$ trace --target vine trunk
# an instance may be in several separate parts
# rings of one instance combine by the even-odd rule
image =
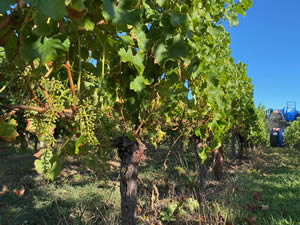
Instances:
[[[121,160],[120,175],[120,183],[121,205],[121,225],[136,225],[136,215],[137,193],[138,164],[144,157],[143,153],[146,148],[144,144],[140,141],[134,141],[125,136],[121,136],[114,141],[113,145],[118,148],[118,154]]]

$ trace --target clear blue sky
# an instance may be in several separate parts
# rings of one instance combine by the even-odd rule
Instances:
[[[247,15],[239,18],[239,25],[228,30],[231,34],[231,47],[235,61],[240,61],[248,65],[248,76],[250,76],[254,85],[254,99],[257,106],[260,102],[268,108],[281,108],[285,107],[287,101],[296,101],[298,111],[300,108],[300,10],[300,0],[290,0],[286,1],[280,0],[254,0],[252,7],[247,11]]]

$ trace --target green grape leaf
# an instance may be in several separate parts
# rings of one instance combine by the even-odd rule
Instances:
[[[169,60],[173,58],[182,57],[186,57],[188,49],[187,48],[183,38],[178,35],[173,38],[171,43],[168,47],[164,44],[163,43],[159,43],[154,49],[154,53],[155,63],[159,64],[163,64],[166,60]]]
[[[16,35],[15,34],[11,34],[13,35],[10,35],[9,39],[5,42],[5,51],[6,57],[8,60],[9,61],[13,60],[15,58],[18,47],[18,40]]]
[[[169,217],[173,216],[174,213],[177,207],[177,204],[169,204],[167,210],[168,215]]]
[[[134,25],[138,23],[139,23],[142,11],[139,9],[138,8],[133,10],[126,10],[116,6],[114,1],[110,0],[104,0],[103,3],[104,3],[103,10],[103,15],[106,21],[110,21],[115,24],[129,24]]]
[[[126,46],[130,45],[134,46],[135,44],[134,40],[128,35],[123,35],[125,36],[120,36],[121,40],[123,41]]]
[[[168,49],[168,56],[172,58],[179,57],[186,57],[187,53],[187,48],[183,38],[179,35],[178,35],[174,37],[171,44]]]
[[[62,50],[66,52],[68,51],[70,43],[69,39],[67,39],[63,42],[62,42],[58,39],[50,38],[46,38],[46,36],[43,40],[42,37],[41,37],[36,40],[32,38],[29,38],[24,40],[23,49],[23,54],[25,58],[29,61],[33,61],[34,59],[39,58],[41,59],[41,63],[44,64],[55,59],[57,56],[57,50]]]
[[[219,83],[218,76],[218,74],[214,72],[209,72],[208,74],[207,81],[209,85],[213,85],[213,86],[217,87]]]
[[[178,27],[177,26],[182,24],[183,23],[184,23],[187,18],[188,17],[184,14],[179,13],[175,11],[172,11],[171,16],[171,23],[174,27]]]
[[[168,57],[168,52],[166,47],[163,43],[159,43],[154,49],[154,53],[155,63],[160,64],[162,64]]]
[[[40,159],[36,159],[34,162],[35,170],[38,172],[36,173],[43,174],[44,172],[44,161]]]
[[[138,28],[134,28],[131,33],[138,42],[138,46],[140,50],[146,51],[150,49],[151,47],[151,43],[149,39],[148,40],[145,33],[142,29]]]
[[[203,150],[198,153],[199,156],[201,160],[201,164],[203,164],[207,158],[206,149],[207,148],[203,148]]]
[[[45,36],[50,34],[52,31],[52,26],[54,22],[55,21],[50,21],[50,23],[47,23],[48,19],[49,18],[42,14],[41,14],[39,10],[34,10],[33,13],[33,20],[35,24],[37,27],[34,31],[37,35],[41,36]]]
[[[136,92],[140,92],[147,86],[145,85],[149,85],[152,83],[148,81],[150,80],[145,79],[141,74],[140,76],[138,76],[131,82],[130,83],[130,89],[134,90]]]
[[[214,135],[213,140],[211,145],[211,149],[214,150],[215,150],[221,147],[222,143],[222,140],[221,139],[218,135]]]
[[[50,159],[44,158],[35,160],[34,163],[35,169],[39,174],[44,175],[44,177],[45,179],[53,181],[60,173],[62,168],[62,164],[60,159],[58,155],[52,155]]]
[[[73,155],[75,152],[75,141],[73,140],[69,140],[71,141],[68,141],[65,145],[63,149],[63,151],[71,155]]]
[[[10,142],[14,141],[19,134],[18,133],[16,130],[17,124],[16,120],[12,119],[8,122],[3,121],[1,122],[0,123],[0,138],[8,142]]]
[[[234,6],[236,12],[242,15],[243,16],[247,15],[246,14],[246,13],[242,5],[242,4],[239,3]]]
[[[218,124],[216,120],[212,120],[212,121],[208,123],[208,127],[210,130],[210,132],[211,130],[213,134],[214,133],[218,132],[218,128],[219,128]]]
[[[72,8],[78,11],[81,11],[85,9],[85,5],[84,4],[85,0],[72,0],[71,3]]]
[[[85,143],[86,143],[87,139],[85,136],[82,135],[76,140],[75,145],[75,154],[78,154],[79,152],[79,146]]]
[[[90,18],[86,17],[84,19],[80,21],[79,28],[82,29],[86,30],[87,31],[93,31],[94,29],[95,24],[92,22]]]
[[[62,164],[60,158],[56,155],[54,155],[50,161],[51,165],[51,169],[45,174],[46,179],[49,179],[53,181],[57,176],[59,176],[60,173],[62,169]]]
[[[38,5],[41,12],[46,16],[56,20],[61,20],[66,15],[65,2],[64,0],[42,0],[41,2],[40,0]]]
[[[161,7],[163,7],[167,0],[157,0],[156,3]]]
[[[247,10],[252,7],[253,1],[251,0],[240,0],[240,2],[244,9]]]
[[[207,32],[211,34],[214,39],[218,39],[223,36],[224,32],[224,28],[220,26],[215,27],[211,26],[210,25],[207,29]]]
[[[145,67],[143,63],[144,58],[143,57],[143,53],[140,52],[140,51],[135,55],[134,56],[130,47],[127,52],[126,52],[124,48],[122,48],[118,53],[121,58],[122,62],[129,62],[134,65],[134,66],[140,75],[143,74]]]
[[[119,2],[118,6],[125,9],[134,9],[140,6],[137,6],[140,4],[140,0],[119,0]]]
[[[230,12],[226,14],[226,16],[230,24],[233,24],[233,26],[238,26],[239,22],[237,13],[233,11],[230,11]]]
[[[11,5],[15,5],[13,4],[17,3],[13,0],[1,0],[0,3],[0,12],[1,14],[5,14],[7,10],[9,10]]]

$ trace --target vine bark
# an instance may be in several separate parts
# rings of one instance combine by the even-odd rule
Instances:
[[[136,225],[136,215],[137,193],[138,165],[144,156],[144,151],[146,148],[144,144],[140,140],[134,141],[130,140],[127,136],[122,136],[115,139],[113,143],[113,146],[118,148],[118,154],[121,160],[120,175],[120,183],[121,205],[121,225]]]

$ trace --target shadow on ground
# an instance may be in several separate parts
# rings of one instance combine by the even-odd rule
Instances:
[[[118,186],[114,183],[103,179],[99,179],[95,174],[81,169],[74,164],[65,169],[60,177],[54,182],[47,183],[34,171],[34,159],[31,153],[19,152],[14,148],[0,148],[0,225],[43,224],[65,224],[119,224],[119,211],[117,210],[120,204]]]

